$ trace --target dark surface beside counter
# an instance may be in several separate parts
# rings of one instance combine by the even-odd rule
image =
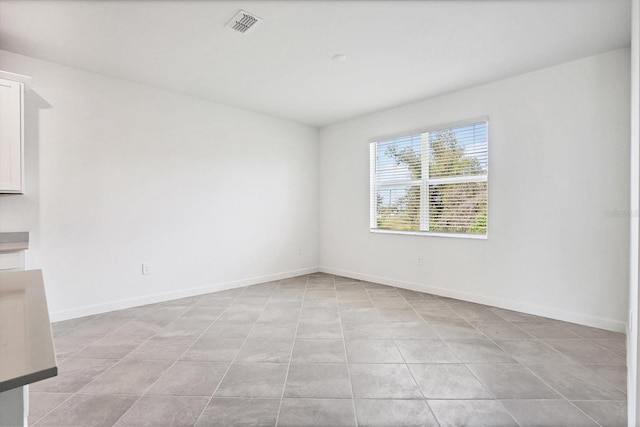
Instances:
[[[0,244],[3,243],[29,242],[29,232],[0,232]]]
[[[0,252],[12,252],[24,250],[28,249],[29,243],[29,232],[0,232]]]

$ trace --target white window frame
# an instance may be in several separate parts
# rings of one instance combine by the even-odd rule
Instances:
[[[369,141],[370,153],[370,233],[441,237],[475,239],[484,240],[488,239],[489,203],[489,141],[489,120],[487,116],[418,129],[375,138]],[[418,134],[426,134],[472,124],[485,121],[487,136],[487,173],[483,175],[472,175],[438,178],[429,178],[429,163],[427,155],[421,155],[422,167],[421,180],[402,181],[402,184],[419,185],[421,190],[420,205],[420,225],[421,231],[413,231],[382,229],[377,228],[377,208],[376,197],[378,185],[376,181],[376,143]],[[430,185],[458,183],[465,183],[468,182],[487,182],[487,228],[484,234],[459,233],[451,232],[435,232],[424,230],[429,228],[429,201],[428,194]],[[428,153],[428,136],[422,139],[422,153]],[[386,186],[393,182],[385,182]]]

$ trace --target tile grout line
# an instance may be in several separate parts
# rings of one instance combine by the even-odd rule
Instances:
[[[115,367],[119,365],[122,361],[126,359],[126,356],[135,350],[135,348],[125,355],[117,360],[107,369],[97,375],[79,389],[71,394],[65,402],[74,397],[78,395],[102,395],[102,393],[82,393],[82,390],[87,386],[110,371]],[[66,359],[77,360],[82,358],[77,358],[73,357],[92,345],[96,341],[94,341],[83,348],[68,358],[64,358]],[[131,319],[127,322],[119,327],[114,331],[107,334],[105,336],[116,332],[120,329],[124,327],[131,322],[138,319],[141,315]],[[137,348],[147,342],[157,334],[156,333],[140,343]],[[176,319],[179,318],[183,314],[190,310],[190,307],[186,307],[185,309]],[[115,360],[113,359],[107,359],[85,358],[91,360]],[[45,415],[46,417],[57,408],[62,405],[62,403]],[[159,308],[153,308],[152,311],[159,310]],[[45,418],[44,415],[38,422]],[[102,315],[99,317],[103,317],[106,313]],[[116,394],[119,395],[127,395],[125,394]],[[137,399],[132,405],[137,402]],[[170,323],[175,320],[173,319]],[[128,408],[126,412],[124,413],[128,412]],[[118,418],[116,422],[120,419]],[[105,337],[99,338],[101,339]]]
[[[86,325],[86,324],[99,319],[106,316],[109,312],[105,313],[101,313],[94,315],[86,316],[88,317],[92,317],[94,318],[87,319],[80,324],[59,335],[60,336],[64,336],[72,332],[81,327]],[[66,321],[61,321],[59,322],[50,322],[52,325],[52,329],[54,323],[61,323]],[[67,321],[76,320],[74,319],[68,319]],[[53,329],[52,332],[53,334]]]
[[[246,336],[242,344],[238,349],[222,377],[220,379],[216,387],[209,398],[193,425],[195,426],[200,420],[213,399],[214,399],[215,394],[219,389],[230,370],[248,339],[256,324],[258,319],[265,309],[268,304],[268,299],[260,312],[260,314],[253,323]],[[234,297],[234,302],[251,286],[243,287],[243,292],[239,294],[235,299]],[[232,303],[225,310],[225,311],[234,303]],[[207,330],[212,326],[214,321]],[[271,297],[269,295],[269,300]],[[220,316],[222,316],[223,312]]]
[[[32,424],[35,425],[46,417],[70,399],[76,395],[76,393],[70,393],[70,395],[63,401],[59,404],[54,407],[39,418]],[[29,394],[33,393],[30,390]],[[39,392],[34,392],[37,393]]]
[[[33,424],[36,424],[54,411],[61,406],[70,399],[80,393],[79,393],[81,389],[92,382],[97,378],[115,366],[120,360],[125,359],[126,355],[114,361],[113,365],[95,377],[93,379],[76,391],[71,393],[64,401],[57,405],[42,416]],[[108,313],[104,313],[97,316],[96,319],[91,319],[73,328],[67,332],[71,332],[75,330],[89,322],[104,317]],[[86,349],[91,346],[94,342],[92,342],[80,350],[65,358],[60,358],[65,360],[68,359],[73,359],[77,360],[77,358],[73,357]],[[132,318],[127,322],[118,328],[114,331],[107,334],[105,336],[115,332],[128,324],[133,321],[138,319],[141,315]],[[88,358],[86,359],[103,360],[115,360],[113,359],[102,359]],[[34,393],[38,393],[40,392],[30,390],[29,394]],[[138,344],[141,345],[151,338],[150,336],[148,339]],[[96,342],[104,338],[102,337],[95,341]],[[64,336],[68,334],[64,334],[59,336]],[[54,338],[54,346],[55,344],[55,336]]]
[[[75,355],[76,356],[83,351],[84,351],[93,345],[97,342],[112,334],[116,334],[118,331],[126,326],[130,323],[139,319],[143,315],[139,315],[139,316],[132,318],[127,322],[110,332],[90,343],[84,347],[82,349],[63,359],[76,359]],[[140,342],[137,347],[136,347],[120,358],[118,359],[101,359],[104,360],[118,360],[112,367],[116,365],[128,355],[140,346],[147,342],[156,335],[159,331],[145,339]],[[177,317],[172,320],[166,325],[164,325],[162,329],[175,320],[190,310],[191,307],[185,307],[184,311],[180,313]],[[150,310],[153,311],[160,310],[162,307],[157,307]],[[89,359],[96,359],[94,358],[86,358]],[[97,375],[99,376],[103,374]]]
[[[75,357],[75,356],[88,348],[98,341],[102,340],[103,338],[116,331],[112,331],[92,341],[85,345],[75,352],[71,353],[68,357],[61,357],[61,359],[70,359]],[[83,324],[71,329],[69,332],[62,335],[59,337],[66,336],[70,336],[69,334],[74,331],[79,329],[80,327],[84,326],[94,320],[104,317],[108,313],[103,313],[95,319],[90,320]],[[129,323],[138,318],[132,318],[127,322],[115,329],[117,330],[125,326]],[[81,336],[77,336],[77,338],[84,338],[86,337]],[[56,337],[53,337],[54,344],[55,346],[55,341]],[[87,336],[86,338],[91,338],[92,337]]]
[[[78,390],[74,392],[66,399],[58,405],[53,408],[35,422],[37,423],[53,412],[69,400],[79,394],[96,394],[94,393],[81,393],[81,390],[101,376],[105,374],[121,362],[129,354],[136,349],[133,349],[124,356],[118,359],[85,358],[91,360],[116,360],[110,367],[93,378]],[[115,330],[96,340],[66,358],[61,358],[64,359],[77,360],[82,358],[75,358],[74,356],[85,350],[94,343],[102,339],[108,335],[116,332],[131,322],[138,319],[141,315],[139,315],[130,319]],[[104,313],[92,319],[70,330],[72,331],[84,325],[89,322],[106,316],[109,313]],[[141,342],[138,346],[142,345],[152,338],[155,334]],[[180,315],[185,313],[190,309],[188,308]],[[153,308],[152,312],[159,308]],[[55,338],[54,340],[54,346],[55,344]],[[37,391],[33,393],[38,393]]]
[[[142,313],[128,319],[125,318],[126,322],[119,326],[115,329],[96,339],[85,346],[81,349],[62,359],[69,359],[73,358],[83,351],[110,335],[115,334],[121,329],[125,327],[132,322],[139,320],[141,317],[150,312],[158,311],[164,308],[176,307],[177,308],[181,306],[163,306],[161,305],[174,300],[157,303],[147,304],[152,306],[148,312]],[[109,314],[112,313],[145,307],[146,305],[134,307],[121,310],[112,311],[91,316],[96,318],[88,320],[88,321],[70,330],[69,332],[60,336],[67,336],[72,332],[93,321],[109,317]],[[197,304],[195,301],[192,306],[183,306],[184,310],[174,319],[169,323],[183,315]],[[138,345],[139,346],[145,343],[158,333],[157,332],[145,340],[141,341]],[[119,359],[126,357],[129,353]],[[83,338],[83,336],[79,336],[78,338]],[[168,324],[163,326],[164,329]],[[118,359],[110,359],[113,360],[120,360]],[[87,338],[91,338],[88,335]]]
[[[307,291],[310,277],[309,274],[306,279],[305,288],[305,292],[303,293],[302,302],[300,306],[300,310],[296,324],[291,351],[289,357],[289,361],[287,366],[287,370],[282,388],[282,392],[280,398],[280,402],[278,408],[278,412],[276,416],[275,427],[278,425],[282,408],[287,382],[290,370],[293,352],[294,351],[299,327]]]
[[[493,339],[488,335],[477,329],[468,321],[464,319],[471,327],[479,332],[495,345],[516,361],[518,365],[520,365],[553,391],[563,398],[562,399],[574,407],[598,425],[601,425],[583,411],[550,384],[549,384],[540,377],[527,366],[519,360],[517,359],[501,346]],[[536,337],[532,340],[525,340],[528,341],[538,341],[547,346],[552,350],[564,356],[566,356]],[[500,401],[500,399],[495,399],[507,413],[509,413],[514,420],[520,425],[514,416]],[[481,380],[476,376],[474,372],[467,367],[467,370],[486,388]],[[512,325],[515,323],[504,319],[507,322]],[[450,308],[455,312],[455,308]],[[540,399],[532,399],[535,400],[542,400]],[[446,341],[444,345],[447,345]]]
[[[544,384],[559,395],[566,401],[568,401],[565,397],[549,384],[540,378],[527,367],[502,347],[492,338],[487,334],[474,327],[474,325],[469,321],[461,316],[454,307],[449,306],[450,308],[475,330],[479,332],[483,336],[484,336],[497,347],[504,352],[516,362],[516,364],[521,366],[530,372]],[[495,399],[495,394],[493,399],[500,403],[500,406],[520,425],[511,412],[501,403],[499,399]],[[474,377],[486,389],[485,383],[480,380],[474,372],[467,367],[465,362],[465,367]],[[504,321],[512,325],[514,323],[503,318]],[[538,341],[536,337],[532,340],[525,340],[528,341]],[[445,341],[445,345],[451,348]]]
[[[128,413],[146,394],[158,381],[158,380],[176,364],[184,354],[189,351],[194,344],[203,336],[206,331],[210,329],[215,322],[222,314],[226,312],[233,302],[232,302],[216,318],[196,339],[182,354],[175,359],[171,365],[161,372],[157,379],[151,383],[131,406],[114,422],[114,425]],[[198,301],[189,307],[183,312],[175,319],[170,322],[165,327],[174,321],[178,319],[189,311],[194,308],[199,301]],[[142,345],[150,340],[157,335],[160,331],[155,334],[146,340]],[[235,301],[239,296],[239,295],[232,300]],[[125,360],[126,356],[121,359],[121,360]]]
[[[344,330],[339,300],[336,286],[336,300],[338,315],[338,319],[340,324],[340,328],[344,351],[348,376],[349,385],[351,396],[352,406],[355,420],[355,424],[357,427],[361,425],[360,424],[357,414],[356,400],[353,389],[353,385],[351,377],[350,368],[350,363],[347,351],[347,345],[346,338],[344,334]],[[332,275],[334,286],[335,288],[335,277]]]
[[[463,322],[469,325],[473,331],[477,331],[480,335],[475,338],[445,338],[432,328],[429,321],[422,317],[415,307],[407,297],[400,293],[400,297],[409,304],[410,310],[417,314],[422,322],[451,352],[458,358],[452,348],[444,339],[455,340],[483,339],[485,336],[488,341],[497,347],[516,362],[511,364],[522,367],[561,398],[551,400],[563,401],[567,402],[590,420],[595,421],[595,420],[568,398],[557,390],[534,372],[532,370],[503,347],[499,345],[496,341],[501,339],[500,337],[492,338],[488,332],[483,332],[472,323],[485,323],[490,321],[480,319],[476,321],[470,320],[477,317],[473,311],[467,316],[465,304],[455,305],[455,301],[465,301],[446,298],[445,299],[437,298],[442,301],[442,306],[446,307],[454,313]],[[169,370],[189,351],[192,349],[195,344],[215,323],[241,296],[245,294],[248,287],[244,287],[243,291],[233,298],[231,303],[205,328],[180,356],[175,359],[172,364],[162,371],[158,377],[143,391],[141,395],[129,395],[138,398],[127,409],[114,423],[114,424],[121,420],[146,394],[159,380]],[[39,423],[53,412],[62,406],[71,399],[78,395],[99,395],[102,393],[80,393],[84,388],[113,369],[127,359],[128,355],[152,339],[161,332],[156,332],[145,340],[141,342],[133,349],[120,358],[110,367],[93,378],[76,392],[70,394],[66,399],[43,415],[39,417],[35,424]],[[300,307],[293,339],[293,344],[289,355],[289,359],[276,419],[276,426],[279,421],[288,379],[292,362],[292,357],[295,347],[296,339],[302,317],[304,305],[311,280],[311,275],[306,275],[305,291],[302,298],[302,303]],[[503,338],[506,340],[525,341],[531,341],[540,343],[546,348],[565,357],[570,361],[566,363],[582,368],[611,386],[616,390],[625,392],[616,385],[590,369],[587,365],[577,361],[559,350],[557,350],[543,339],[533,335],[532,339]],[[340,307],[335,276],[331,275],[333,283],[333,289],[336,293],[336,302],[338,305],[338,319],[340,326],[344,352],[347,362],[348,377],[350,386],[352,403],[356,424],[359,425],[353,386],[350,371],[350,365],[347,350],[347,344],[342,316],[342,312]],[[246,336],[226,370],[220,379],[215,389],[208,400],[200,414],[196,419],[195,423],[199,422],[229,372],[231,367],[237,360],[239,355],[246,344],[252,332],[257,326],[258,320],[256,319],[252,324]],[[441,423],[436,417],[426,398],[422,389],[419,385],[409,367],[411,364],[407,363],[405,356],[401,352],[396,339],[391,333],[390,338],[394,343],[395,348],[404,362],[404,366],[408,369],[412,379],[418,387],[422,396],[421,400],[425,402],[436,422]],[[143,313],[131,318],[113,331],[110,332],[103,336],[92,341],[80,350],[62,359],[79,360],[75,356],[99,341],[125,327],[132,322],[137,320],[146,313]],[[608,338],[587,338],[582,334],[566,329],[576,335],[575,340],[583,341],[591,343],[603,349],[607,354],[611,354],[619,357],[620,355],[601,344],[595,341],[598,339],[605,340]],[[108,319],[107,313],[102,313],[94,318],[78,325],[59,336],[65,336],[80,328],[85,327],[88,323],[102,319]],[[518,326],[519,321],[513,321],[489,310],[507,324],[526,334],[531,335],[525,330]],[[176,320],[194,308],[203,298],[199,298],[192,305],[188,306],[175,318],[170,321],[163,329]],[[384,306],[378,307],[372,297],[369,289],[364,288],[366,295],[378,314],[382,315],[381,310],[385,308]],[[395,318],[388,319],[384,316],[381,316],[386,330],[390,332],[390,326],[394,321],[401,322],[407,322],[411,320],[394,320]],[[476,363],[465,363],[460,360],[459,363],[465,367],[478,382],[484,386],[482,381],[468,366]],[[260,311],[260,315],[265,312],[266,308],[272,300],[275,291],[273,288],[266,302]],[[490,391],[485,387],[488,393],[493,396],[493,399],[478,399],[481,400],[490,400],[500,402],[500,399],[495,399],[495,394]],[[622,366],[621,364],[604,364],[592,363],[593,365]],[[500,364],[503,362],[476,362],[479,364]],[[471,400],[469,399],[441,399],[450,401]],[[480,304],[476,305],[485,309],[489,309],[492,307]],[[385,288],[390,289],[398,289],[392,286],[380,285]],[[611,399],[598,399],[598,401],[608,402],[609,401],[615,401]],[[549,365],[565,365],[561,363],[546,363]],[[511,414],[504,405],[501,404],[502,409]],[[151,312],[161,309],[163,307],[154,307]],[[565,330],[560,324],[556,325],[550,325]],[[541,398],[533,398],[530,400],[550,400]],[[416,291],[412,291],[421,294],[432,295]],[[597,336],[586,330],[591,336]],[[129,359],[144,361],[147,359]],[[400,400],[416,400],[414,399],[405,399],[404,397]],[[384,399],[382,398],[373,398],[371,400]],[[89,359],[103,360],[105,359],[88,358]],[[128,394],[118,394],[125,397]],[[529,365],[538,365],[538,363],[533,363]],[[47,393],[45,391],[33,393]],[[356,282],[362,284],[362,280]],[[324,295],[318,297],[324,299]],[[386,307],[390,310],[394,307]],[[458,313],[461,309],[463,314]],[[406,310],[408,306],[401,309]],[[277,282],[278,286],[282,281]],[[170,396],[179,396],[173,394]],[[92,339],[89,335],[87,338]],[[322,291],[322,288],[317,289]],[[495,322],[499,321],[496,318]],[[580,402],[580,399],[575,400]],[[209,294],[216,294],[214,292]]]
[[[571,400],[567,398],[564,394],[560,392],[554,387],[534,372],[527,366],[514,357],[494,340],[494,339],[487,334],[477,329],[472,324],[470,325],[484,335],[495,345],[510,356],[516,360],[517,364],[523,367],[527,371],[561,397],[565,401],[575,408],[581,413],[591,420],[597,425],[602,425],[579,407]],[[510,321],[496,313],[500,317],[506,322],[512,326],[534,337],[525,341],[537,341],[549,348],[553,351],[567,358],[573,362],[572,364],[582,367],[602,379],[609,384],[611,384],[616,389],[620,390],[616,385],[611,383],[586,367],[583,363],[576,361],[570,357],[556,349],[542,339],[529,333],[517,325],[518,322]],[[590,340],[576,333],[577,339],[589,342]],[[559,325],[552,325],[555,327],[568,331],[567,329],[563,328]],[[502,405],[505,410],[515,418],[507,408]],[[558,364],[548,363],[548,365],[564,365],[562,364]],[[544,399],[532,399],[535,400],[546,400]],[[455,311],[455,307],[451,309]],[[535,363],[531,364],[535,366]],[[482,305],[484,307],[488,306]],[[614,352],[609,351],[610,353]]]
[[[168,370],[172,368],[180,359],[204,334],[215,323],[215,319],[198,337],[181,355],[176,358],[170,366],[163,370],[156,380],[147,387],[142,394],[138,395],[138,399],[116,420],[115,424],[131,410],[146,394]],[[167,324],[165,328],[173,322],[196,307],[199,301],[196,301],[194,304],[188,307],[177,317]],[[139,345],[143,345],[149,341],[164,329],[163,327],[161,330],[157,332]],[[130,360],[151,361],[161,360],[162,359],[132,359]],[[233,302],[216,317],[216,321],[233,303]],[[135,349],[130,352],[127,355],[131,354]],[[120,360],[123,360],[127,357],[125,356]],[[239,297],[235,297],[234,301],[238,298]]]
[[[398,352],[404,361],[404,363],[411,376],[421,393],[424,401],[438,426],[441,426],[440,422],[428,401],[427,397],[426,397],[422,388],[416,379],[404,355],[398,346],[395,338],[390,334],[391,337]],[[400,294],[403,299],[407,302],[413,312],[420,317],[430,331],[439,336],[428,324],[419,314],[415,309],[404,296],[405,295]],[[388,322],[385,321],[385,327],[388,328]],[[443,344],[447,344],[443,342]],[[442,339],[439,340],[442,341]]]
[[[487,334],[475,328],[471,323],[464,319],[471,327],[479,332],[495,345],[515,360],[517,364],[521,366],[528,371],[544,384],[557,394],[562,397],[562,399],[572,404],[565,396],[541,378],[530,369],[523,363],[512,355]],[[519,424],[512,413],[501,403],[500,403],[504,410],[511,415],[512,418]],[[476,379],[484,386],[484,384],[471,370],[467,368]],[[543,342],[536,337],[532,340],[525,340],[528,341],[538,341]],[[513,326],[513,322],[503,318],[507,322]],[[547,346],[554,351],[561,354],[561,353],[549,346]],[[455,312],[455,308],[451,308],[454,312]],[[590,419],[592,417],[587,417]]]

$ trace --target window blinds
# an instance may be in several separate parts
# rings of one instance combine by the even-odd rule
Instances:
[[[395,232],[428,233],[486,236],[487,228],[488,181],[488,130],[487,121],[478,121],[457,126],[427,131],[371,143],[371,229]]]

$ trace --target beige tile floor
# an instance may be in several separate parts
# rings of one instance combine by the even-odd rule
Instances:
[[[53,324],[60,376],[31,385],[31,424],[38,426],[162,426],[231,426],[236,425],[277,426],[445,426],[476,425],[499,426],[626,426],[626,394],[625,335],[456,300],[318,273],[306,276],[82,318]]]

